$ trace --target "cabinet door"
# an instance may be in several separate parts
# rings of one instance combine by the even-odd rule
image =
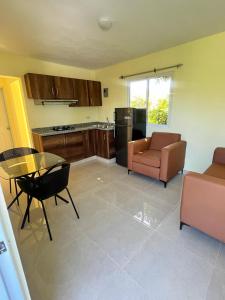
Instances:
[[[54,86],[54,77],[52,76],[47,75],[35,74],[27,73],[24,78],[25,80],[25,84],[28,98],[37,99],[54,99],[56,98]]]
[[[101,130],[96,130],[96,151],[98,156],[105,158],[107,158],[107,131]]]
[[[115,145],[114,130],[111,130],[107,131],[107,158],[110,159],[114,157],[115,157]]]
[[[85,80],[79,79],[75,79],[73,80],[74,92],[74,99],[77,100],[78,100],[78,102],[71,105],[72,106],[89,106],[88,90],[87,81]]]
[[[88,81],[88,91],[90,106],[102,106],[102,96],[101,87],[101,83],[96,81]]]
[[[81,131],[77,132],[69,133],[65,134],[66,140],[66,147],[65,147],[67,155],[67,160],[70,161],[74,161],[82,159],[86,157],[86,150],[84,136],[83,131]]]
[[[55,89],[56,99],[60,99],[67,100],[74,99],[74,95],[73,84],[74,79],[70,78],[60,77],[54,77],[54,81]]]
[[[65,135],[63,134],[56,134],[58,135],[46,136],[42,137],[42,145],[43,151],[53,153],[62,157],[65,159],[67,159],[67,157],[65,149]]]
[[[87,151],[88,155],[87,155],[88,157],[96,155],[96,130],[94,129],[87,131],[88,135],[88,149]]]

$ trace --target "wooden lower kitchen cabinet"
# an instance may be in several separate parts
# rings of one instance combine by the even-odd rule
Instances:
[[[87,142],[88,144],[87,136],[87,132],[85,131],[79,131],[77,132],[69,133],[65,134],[65,146],[66,156],[65,158],[70,162],[79,160],[83,159],[87,157]]]
[[[33,137],[34,147],[40,152],[48,152],[53,153],[62,157],[68,161],[68,162],[72,162],[96,155],[105,158],[109,159],[115,157],[115,151],[114,134],[113,130],[108,130],[93,129],[89,130],[84,130],[76,132],[62,134],[58,134],[46,136],[42,136],[36,133],[33,133]]]
[[[115,150],[114,131],[112,130],[96,130],[96,155],[105,158],[110,159],[114,157],[115,157]]]

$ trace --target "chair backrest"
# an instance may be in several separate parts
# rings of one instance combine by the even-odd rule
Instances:
[[[13,158],[20,157],[24,155],[39,153],[38,152],[36,149],[27,147],[17,147],[19,148],[15,148],[9,149],[1,153],[0,154],[0,161],[4,161]]]
[[[160,150],[164,147],[176,142],[179,142],[181,139],[181,135],[177,133],[161,132],[153,132],[152,134],[150,146],[150,149],[155,150]]]
[[[34,178],[24,178],[20,179],[17,181],[19,186],[23,192],[27,193],[33,197],[38,198],[36,199],[43,200],[48,198],[58,193],[59,193],[66,188],[68,184],[69,176],[70,164],[65,163],[61,167],[61,168],[54,171],[48,172],[38,177]]]

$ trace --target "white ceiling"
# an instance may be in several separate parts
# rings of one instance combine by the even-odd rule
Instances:
[[[219,0],[104,0],[0,0],[0,49],[50,61],[92,69],[99,68],[143,55],[155,51],[163,49],[218,32],[225,31],[225,0]],[[109,31],[102,31],[97,24],[98,17],[107,16],[113,18],[113,28]]]

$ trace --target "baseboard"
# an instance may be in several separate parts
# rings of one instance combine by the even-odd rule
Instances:
[[[91,161],[98,159],[97,158],[96,154],[95,156],[93,156],[79,160],[79,161],[72,162],[71,165],[72,166],[78,165]]]
[[[95,155],[75,162],[73,162],[71,164],[71,166],[74,166],[86,163],[87,162],[95,160],[105,163],[109,164],[111,163],[115,163],[116,159],[114,158],[110,159],[106,159]]]
[[[108,164],[111,163],[115,163],[116,162],[116,158],[108,159],[103,158],[98,156],[96,156],[96,158],[97,160]]]

